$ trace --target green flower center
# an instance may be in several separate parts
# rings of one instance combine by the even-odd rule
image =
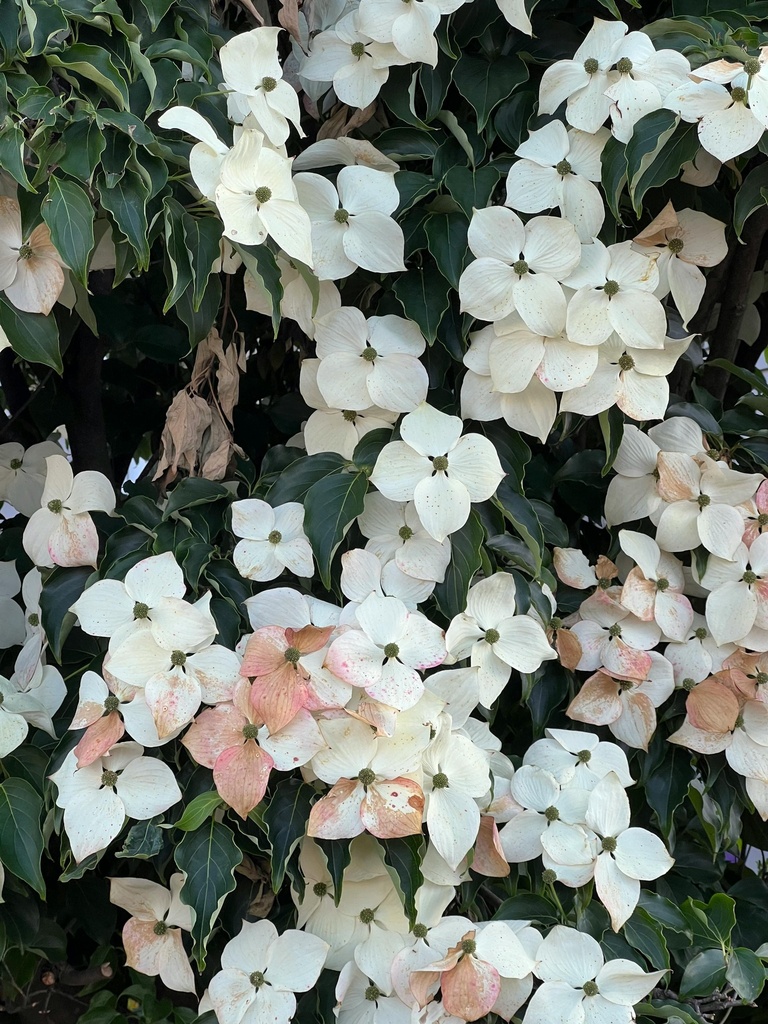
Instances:
[[[387,659],[392,659],[397,658],[400,652],[399,644],[394,643],[388,643],[384,648],[384,654]]]
[[[679,254],[684,248],[684,241],[680,238],[672,238],[668,243],[668,248],[670,252],[674,255]]]
[[[758,685],[763,685],[768,683],[768,674],[762,671],[758,671],[755,676],[756,681]]]
[[[404,526],[399,529],[398,534],[400,538],[404,541],[410,540],[413,535],[413,530],[405,524]]]
[[[370,362],[374,362],[378,356],[378,352],[374,348],[370,346],[366,346],[361,355],[364,360]]]
[[[617,638],[621,637],[622,633],[622,628],[617,622],[609,627],[608,632],[609,637],[613,638]]]
[[[669,581],[665,578],[661,577],[656,582],[656,589],[661,592],[665,592],[669,587]]]
[[[731,89],[731,95],[734,102],[739,103],[745,103],[747,95],[746,90],[742,87],[738,86]]]
[[[550,619],[550,625],[553,630],[557,630],[563,627],[563,622],[561,618],[555,616]]]
[[[282,535],[280,531],[276,530],[272,530],[269,534],[267,539],[270,544],[275,545],[281,543],[282,539]]]
[[[625,353],[618,360],[618,365],[622,371],[627,371],[632,370],[635,366],[635,361],[629,354]]]
[[[33,249],[29,243],[23,243],[20,247],[18,251],[18,255],[20,259],[24,260],[28,260],[32,258],[33,254]]]
[[[255,971],[250,974],[249,979],[250,982],[257,990],[265,984],[265,977],[263,972],[259,971]]]
[[[758,73],[759,73],[761,65],[759,59],[755,57],[749,57],[744,62],[744,70],[750,77]]]
[[[757,517],[757,523],[759,527],[763,527],[768,525],[768,514],[764,513],[760,513]]]
[[[247,723],[242,730],[243,737],[247,740],[253,740],[257,739],[259,730],[257,725],[251,723]]]
[[[757,575],[752,571],[747,570],[742,577],[742,581],[749,585],[753,585],[758,579]]]
[[[599,993],[599,989],[595,981],[590,980],[584,983],[583,990],[586,996],[595,996]]]
[[[617,841],[615,837],[606,837],[602,839],[602,850],[611,853],[615,852],[617,845]]]
[[[620,74],[627,74],[631,72],[633,67],[633,63],[630,58],[624,57],[619,60],[617,64],[617,69]]]
[[[153,929],[154,934],[160,936],[164,935],[168,932],[168,927],[166,923],[162,921],[157,921]]]
[[[447,775],[442,772],[438,772],[433,777],[432,783],[434,789],[439,789],[448,788],[449,782]]]
[[[598,589],[605,590],[609,589],[611,585],[611,581],[604,577],[598,579],[597,585]]]
[[[366,787],[371,785],[375,780],[376,776],[374,771],[369,768],[363,768],[358,774],[358,780]]]
[[[529,269],[528,263],[522,259],[515,262],[512,266],[513,271],[517,276],[522,276],[528,273]]]
[[[412,930],[412,934],[417,938],[422,939],[427,937],[428,931],[428,927],[421,923],[416,923]]]
[[[270,200],[272,196],[272,190],[266,186],[261,186],[255,190],[254,195],[259,204],[264,204]]]
[[[364,908],[359,915],[359,919],[363,924],[368,925],[374,922],[375,916],[375,911],[370,908]]]
[[[357,416],[357,412],[350,410],[343,410],[342,414],[343,418],[346,422],[355,423]]]
[[[172,666],[177,667],[181,667],[185,665],[187,659],[187,655],[183,651],[176,650],[171,653],[171,662]]]
[[[440,455],[434,458],[433,461],[433,467],[435,471],[443,472],[447,471],[449,465],[447,456]]]
[[[328,891],[328,887],[326,883],[322,882],[316,882],[313,887],[313,893],[317,896],[321,898],[325,896]]]
[[[560,816],[559,810],[554,806],[550,806],[545,809],[544,814],[545,817],[548,822],[553,822],[559,820]]]
[[[562,159],[556,166],[556,170],[558,174],[564,177],[565,176],[572,173],[572,167],[570,163],[567,159]]]
[[[577,753],[577,757],[578,763],[584,764],[588,763],[591,759],[592,755],[591,751],[587,749],[583,749]]]
[[[48,502],[47,507],[52,513],[57,514],[61,514],[63,506],[62,501],[58,499],[54,499]]]
[[[334,218],[336,222],[340,224],[344,224],[348,223],[349,219],[349,213],[346,209],[340,208],[334,214]]]
[[[473,955],[476,951],[476,941],[472,939],[466,939],[462,941],[461,946],[462,953],[468,955]]]
[[[18,470],[22,468],[23,463],[21,459],[11,459],[10,468],[13,470]]]
[[[698,505],[702,509],[710,505],[711,499],[709,495],[705,494],[700,494],[697,500]]]
[[[597,59],[593,57],[590,57],[585,60],[583,65],[586,72],[590,75],[594,75],[599,69],[599,63]]]
[[[709,635],[707,629],[703,627],[698,627],[694,632],[694,637],[700,640],[706,639]]]
[[[365,45],[359,41],[354,43],[350,47],[351,53],[358,59],[364,55],[365,51]]]
[[[109,695],[104,702],[104,709],[106,713],[113,713],[119,708],[120,702],[116,695]]]
[[[542,874],[542,880],[545,885],[553,885],[557,879],[557,876],[555,871],[551,869],[545,869]]]
[[[693,690],[697,684],[695,680],[691,677],[687,677],[682,680],[681,684],[682,688],[689,692]]]
[[[285,660],[291,664],[296,665],[300,659],[301,655],[301,651],[296,647],[293,646],[286,649],[284,656]]]
[[[493,645],[499,641],[500,637],[500,633],[495,629],[491,628],[486,630],[484,638],[489,645]]]
[[[143,602],[135,602],[133,609],[133,615],[134,619],[144,619],[148,618],[149,608],[147,604]]]
[[[270,76],[267,76],[262,79],[262,87],[265,92],[271,92],[275,90],[277,84],[276,79]]]
[[[608,297],[610,298],[614,296],[619,292],[620,288],[619,284],[614,280],[607,280],[604,286],[603,285],[603,290]]]
[[[118,780],[118,776],[116,772],[109,770],[103,770],[101,778],[101,785],[108,788],[113,788]]]
[[[365,988],[365,1000],[374,1002],[378,1000],[382,994],[379,988],[376,985],[372,984]],[[354,44],[358,45],[362,46],[362,44]]]
[[[40,623],[40,619],[38,613],[31,613],[27,619],[27,623],[34,628],[38,627]]]
[[[737,718],[733,729],[739,728],[743,728],[744,720],[743,713],[740,713]]]

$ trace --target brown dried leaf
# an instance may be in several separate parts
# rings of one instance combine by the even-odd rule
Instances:
[[[299,11],[299,5],[298,0],[281,0],[281,9],[278,13],[278,21],[289,33],[294,40],[301,46],[301,41],[299,21],[298,15]]]
[[[162,453],[153,479],[157,479],[165,474],[164,486],[176,478],[180,469],[185,470],[194,475],[198,452],[203,436],[211,425],[212,419],[211,409],[203,399],[189,394],[186,389],[176,395],[168,411],[161,438]]]

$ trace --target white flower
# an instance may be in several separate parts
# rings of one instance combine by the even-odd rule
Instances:
[[[294,125],[300,136],[304,136],[300,123],[300,109],[297,93],[282,77],[282,70],[277,52],[277,40],[282,29],[278,27],[265,26],[234,35],[221,49],[219,54],[225,87],[243,98],[245,110],[250,112],[272,145],[279,146],[285,143],[289,134],[289,122]]]
[[[546,739],[538,740],[529,747],[523,758],[524,764],[532,764],[548,771],[561,783],[590,791],[609,773],[614,773],[625,787],[633,783],[626,756],[620,747],[613,743],[600,741],[594,733],[580,732],[574,730],[546,729]]]
[[[599,944],[590,934],[556,924],[538,948],[534,972],[544,983],[535,992],[525,1013],[526,1024],[552,1024],[556,1021],[581,1022],[588,1024],[631,1024],[635,1019],[634,1005],[650,992],[667,972],[661,971],[646,973],[633,961],[622,959],[611,960],[606,964]]]
[[[372,983],[372,979],[358,967],[355,961],[348,961],[341,970],[335,989],[336,1003],[334,1013],[338,1024],[409,1024],[412,1018],[410,1008],[396,994],[392,994],[392,984],[387,978],[383,989]]]
[[[209,123],[196,111],[184,105],[167,109],[158,120],[159,126],[166,129],[176,129],[182,131],[199,141],[191,149],[189,156],[190,173],[197,187],[206,198],[213,201],[220,180],[222,163],[230,148],[221,141]]]
[[[666,317],[662,305],[653,293],[659,284],[655,259],[633,251],[631,242],[619,243],[606,247],[596,239],[591,245],[583,247],[581,263],[565,284],[576,290],[567,308],[566,333],[572,342],[588,345],[602,344],[615,330],[625,343],[635,348],[650,349],[663,349],[666,332]]]
[[[695,727],[687,716],[682,726],[669,737],[669,741],[699,752],[710,754],[724,752],[726,760],[732,769],[746,778],[753,778],[763,783],[768,783],[768,708],[762,700],[752,699],[744,702],[740,709],[736,704],[737,716],[735,722],[723,719],[721,732],[706,731]]]
[[[23,533],[23,547],[36,566],[42,567],[96,565],[99,543],[98,533],[89,512],[98,510],[112,514],[115,507],[115,494],[107,478],[97,471],[85,471],[73,476],[70,464],[63,455],[51,455],[46,458],[47,476],[41,500],[43,506],[32,515]]]
[[[314,986],[325,963],[328,944],[314,935],[292,929],[279,933],[271,921],[262,920],[252,923],[244,922],[241,931],[224,948],[221,958],[221,971],[212,978],[208,991],[209,998],[220,1024],[238,1024],[245,1020],[250,1024],[288,1024],[296,1012],[295,992],[307,992]]]
[[[601,153],[610,135],[604,127],[594,134],[572,129],[568,132],[560,121],[554,120],[542,128],[532,132],[515,152],[520,159],[512,166],[507,176],[505,205],[524,213],[535,213],[558,207],[563,218],[574,224],[581,242],[590,243],[602,226],[605,214],[603,200],[594,182],[601,181]]]
[[[6,649],[24,642],[26,634],[26,624],[24,612],[19,604],[12,599],[21,591],[21,583],[16,568],[15,561],[0,561],[0,649]]]
[[[378,456],[371,481],[385,497],[398,501],[413,500],[423,526],[433,538],[441,542],[450,534],[461,528],[469,516],[471,502],[489,499],[505,475],[493,444],[481,435],[471,433],[461,437],[463,424],[460,418],[443,413],[423,402],[417,409],[404,417],[400,425],[401,440],[388,443]]]
[[[446,633],[446,644],[449,652],[456,660],[470,655],[472,666],[478,668],[479,693],[481,705],[490,708],[510,678],[512,668],[525,673],[534,672],[544,661],[554,659],[558,656],[549,644],[542,626],[528,615],[515,614],[516,604],[516,586],[513,576],[507,573],[496,573],[471,587],[468,595],[467,610],[453,619]]]
[[[349,600],[341,615],[341,621],[346,624],[354,624],[355,609],[372,593],[395,597],[402,601],[409,611],[415,611],[419,603],[425,601],[434,590],[434,582],[408,576],[399,569],[394,559],[384,562],[373,552],[361,549],[351,549],[341,556],[342,569],[340,583],[342,592]]]
[[[314,268],[320,280],[345,278],[358,267],[378,273],[389,273],[404,269],[404,238],[402,229],[391,216],[399,204],[400,196],[391,173],[362,166],[346,166],[339,171],[336,186],[319,174],[306,172],[297,174],[293,180],[301,203],[311,222],[311,236]]]
[[[62,455],[62,448],[53,442],[46,441],[32,446],[25,450],[21,444],[13,442],[0,445],[0,499],[6,501],[23,515],[30,516],[40,508],[47,470],[46,458],[51,455]]]
[[[639,533],[623,530],[618,533],[622,550],[637,564],[626,577],[621,596],[621,604],[643,621],[655,621],[668,639],[680,641],[685,638],[693,622],[693,610],[689,600],[683,593],[685,582],[682,564],[674,556],[661,551],[657,543],[651,538]]]
[[[326,656],[326,666],[342,680],[365,690],[371,697],[399,710],[405,710],[415,705],[425,690],[418,671],[443,663],[446,653],[442,630],[419,613],[408,611],[403,603],[395,598],[372,594],[356,609],[356,618],[360,628],[347,630],[333,641]]]
[[[131,916],[122,929],[122,939],[126,954],[126,966],[152,977],[159,975],[163,984],[175,991],[195,993],[195,978],[182,941],[181,931],[191,931],[193,920],[193,911],[179,899],[184,877],[181,873],[174,873],[169,880],[170,890],[154,882],[140,878],[110,878],[110,902],[126,910]]]
[[[358,517],[357,523],[363,536],[367,539],[366,550],[371,551],[385,563],[393,559],[401,572],[416,579],[442,582],[451,557],[451,544],[449,539],[439,542],[433,539],[423,527],[413,502],[392,502],[376,491],[366,494],[363,513]]]
[[[748,79],[742,65],[720,60],[696,69],[690,76],[693,80],[680,85],[666,97],[664,106],[678,113],[687,122],[698,122],[698,136],[701,147],[722,162],[726,162],[749,150],[758,143],[765,129],[763,124],[751,109],[751,99],[747,89]],[[724,83],[730,83],[732,89],[727,89]]]
[[[64,287],[65,279],[61,257],[53,245],[47,225],[41,223],[25,238],[23,234],[19,204],[15,199],[0,195],[0,288],[15,307],[26,312],[49,314]]]
[[[345,136],[332,139],[328,138],[319,140],[307,147],[295,158],[293,166],[296,172],[340,165],[345,166],[359,165],[394,174],[400,169],[398,164],[375,148],[369,141]]]
[[[143,747],[135,742],[118,743],[108,754],[78,770],[75,752],[70,750],[59,769],[50,778],[58,787],[57,806],[64,808],[64,825],[75,861],[79,863],[90,855],[106,848],[122,829],[126,817],[143,821],[163,812],[181,799],[181,793],[170,767],[156,758],[143,756]]]
[[[499,837],[505,858],[511,863],[522,863],[543,855],[542,837],[546,833],[556,840],[570,834],[571,826],[584,824],[589,792],[576,786],[561,785],[549,771],[534,765],[524,764],[514,775],[511,782],[511,796],[524,809],[512,816],[510,821],[500,830]]]
[[[352,107],[365,108],[373,101],[388,78],[390,66],[403,64],[409,61],[390,43],[375,42],[360,25],[360,19],[357,11],[353,11],[338,21],[332,29],[320,33],[312,38],[309,57],[300,59],[300,75],[311,82],[332,82],[337,98]]]
[[[291,161],[263,144],[264,136],[258,131],[245,129],[239,137],[235,145],[222,161],[220,169],[220,182],[215,191],[215,201],[224,224],[224,233],[232,241],[247,245],[261,245],[269,235],[291,257],[312,266],[311,227],[309,217],[299,202],[291,175]]]
[[[459,288],[462,309],[481,320],[498,321],[516,310],[528,328],[536,334],[555,336],[563,331],[566,321],[566,298],[560,283],[572,273],[582,259],[577,230],[566,219],[551,217],[533,217],[525,226],[515,212],[503,207],[474,210],[468,233],[469,248],[477,259],[460,275]]]
[[[755,648],[749,636],[754,626],[759,630],[768,630],[768,533],[756,538],[749,549],[741,543],[734,553],[732,561],[713,555],[708,559],[706,571],[701,578],[701,585],[710,591],[705,610],[707,625],[717,643],[740,642],[745,646]]]
[[[611,101],[604,93],[617,79],[619,74],[610,70],[616,62],[627,28],[624,23],[595,18],[592,27],[571,60],[558,61],[546,69],[541,81],[539,96],[539,109],[542,114],[553,114],[563,101],[567,100],[566,119],[571,126],[594,134],[604,123],[610,111]]]
[[[394,314],[366,319],[361,311],[354,307],[345,306],[316,321],[316,352],[321,361],[317,373],[317,385],[330,407],[364,411],[373,406],[400,413],[413,411],[426,398],[429,382],[426,368],[419,360],[426,347],[426,342],[416,324]]]
[[[632,138],[634,126],[638,120],[647,114],[662,107],[664,99],[677,86],[687,81],[690,65],[685,56],[677,51],[669,49],[656,50],[650,38],[644,32],[630,32],[619,46],[617,65],[618,77],[604,93],[612,101],[610,109],[613,135],[625,144]]]
[[[314,573],[312,549],[303,528],[304,508],[300,503],[290,502],[273,508],[265,501],[258,499],[243,499],[232,504],[232,532],[241,539],[234,549],[233,558],[235,566],[244,577],[261,582],[266,582],[276,578],[286,569],[301,577],[311,577]]]
[[[474,355],[471,348],[464,358],[471,359],[473,366],[481,366],[488,371],[484,374],[471,369],[465,374],[461,391],[461,408],[463,417],[483,422],[502,418],[512,428],[539,438],[545,443],[557,415],[557,401],[554,393],[542,383],[537,374],[531,377],[523,391],[509,394],[496,391],[490,372],[487,353],[490,347],[490,334],[486,335],[487,342],[478,343],[487,328],[473,335]],[[589,353],[589,349],[584,348],[584,353]],[[586,356],[582,363],[588,362]],[[559,342],[555,339],[555,347]],[[584,368],[580,364],[579,371]]]
[[[460,8],[468,0],[413,0],[403,9],[402,0],[361,0],[358,17],[360,28],[379,42],[392,43],[399,52],[411,62],[423,62],[435,67],[438,60],[438,49],[434,34],[439,24],[441,15],[452,13]]]
[[[48,673],[41,668],[36,678],[23,690],[13,681],[0,676],[0,758],[5,757],[19,746],[26,739],[30,724],[55,736],[52,718],[63,702],[66,695],[66,689],[57,670],[52,667]]]
[[[315,318],[321,318],[341,306],[341,299],[338,289],[332,281],[312,281],[316,291],[315,296],[307,278],[308,271],[301,272],[283,255],[277,255],[276,262],[280,270],[283,293],[280,303],[280,313],[283,318],[294,320],[309,339],[315,338]],[[272,298],[263,282],[246,270],[243,277],[243,283],[246,299],[246,308],[271,317],[272,311]]]

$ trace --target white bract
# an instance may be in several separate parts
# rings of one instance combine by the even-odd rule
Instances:
[[[392,502],[377,491],[366,494],[364,510],[357,520],[361,532],[367,540],[366,550],[371,551],[384,563],[393,559],[401,572],[416,579],[442,582],[451,556],[451,545],[448,539],[438,542],[424,529],[413,502]]]
[[[312,549],[303,528],[304,518],[304,507],[295,501],[272,507],[264,500],[252,498],[237,501],[232,504],[232,532],[241,539],[236,546],[233,555],[233,561],[239,572],[246,578],[264,582],[274,579],[286,569],[301,577],[311,577],[314,573]]]
[[[49,314],[64,288],[65,280],[62,259],[52,243],[49,228],[44,224],[40,224],[27,235],[23,234],[20,208],[16,199],[0,195],[0,288],[17,309],[31,313]]]
[[[0,499],[7,502],[23,515],[30,516],[40,508],[47,470],[46,458],[51,455],[63,455],[61,447],[53,442],[45,441],[31,446],[25,450],[23,446],[16,441],[0,445]]]
[[[462,7],[468,0],[413,0],[403,8],[402,0],[361,0],[358,17],[361,29],[379,42],[392,44],[408,61],[426,63],[434,67],[438,60],[438,47],[434,35],[442,15],[450,14]]]

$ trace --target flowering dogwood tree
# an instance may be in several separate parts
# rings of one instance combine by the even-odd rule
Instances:
[[[0,6],[0,386],[4,417],[0,445],[0,1013],[3,1019],[171,1024],[495,1024],[718,1024],[764,1020],[768,925],[768,394],[761,343],[768,259],[768,14],[765,3],[671,2],[528,0],[6,0]]]

